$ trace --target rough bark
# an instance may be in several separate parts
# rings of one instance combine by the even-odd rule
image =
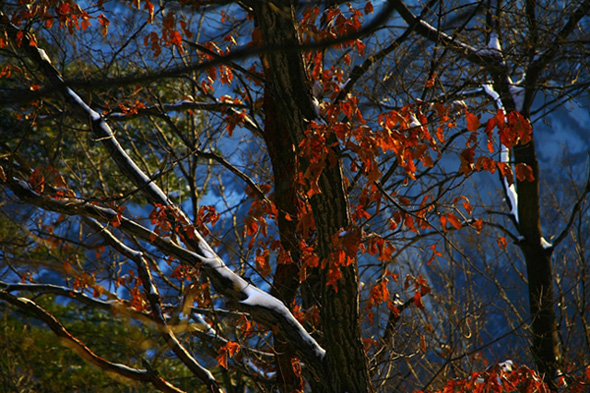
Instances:
[[[265,125],[264,136],[271,161],[275,186],[274,193],[274,201],[278,214],[278,225],[282,250],[288,256],[287,260],[277,263],[271,293],[280,299],[290,308],[295,298],[299,284],[299,270],[301,253],[297,238],[298,199],[297,194],[297,161],[294,146],[282,121],[271,93],[266,93],[264,100]],[[274,336],[276,355],[277,383],[282,392],[289,393],[296,391],[300,386],[300,377],[294,372],[292,363],[295,353],[279,330]]]
[[[372,390],[366,357],[363,348],[359,320],[357,267],[356,262],[349,266],[341,269],[343,278],[338,282],[338,292],[326,286],[326,269],[321,271],[321,288],[320,311],[326,356],[322,373],[324,377],[321,383],[325,391],[334,392],[368,392]],[[310,83],[306,74],[301,54],[293,50],[266,54],[264,60],[269,86],[288,132],[292,144],[298,147],[310,120],[317,118]],[[332,246],[331,237],[350,225],[347,200],[344,193],[341,166],[339,162],[331,167],[327,164],[319,180],[320,193],[310,199],[318,237],[318,250],[320,261],[329,258]],[[263,40],[263,45],[294,47],[298,46],[299,42],[294,24],[293,9],[288,1],[274,2],[258,2],[255,6],[255,15]],[[305,161],[298,170],[305,170]]]

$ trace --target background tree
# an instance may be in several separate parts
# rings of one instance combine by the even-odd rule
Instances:
[[[476,294],[465,300],[459,290],[446,302],[444,279],[470,258],[448,231],[484,231],[483,207],[474,211],[468,180],[481,171],[500,173],[518,235],[514,235],[527,263],[533,357],[551,387],[559,362],[550,251],[570,233],[586,195],[584,189],[552,248],[542,243],[538,168],[531,126],[534,92],[560,68],[573,71],[557,73],[563,86],[556,102],[564,102],[587,87],[587,67],[582,70],[563,54],[572,53],[562,42],[583,49],[587,2],[570,9],[529,2],[523,7],[496,3],[450,4],[433,1],[414,13],[403,3],[286,2],[190,3],[40,1],[3,4],[0,11],[2,71],[2,151],[0,176],[3,187],[2,280],[0,298],[9,309],[33,315],[87,362],[122,380],[141,381],[163,391],[195,390],[194,380],[184,380],[176,364],[201,381],[203,391],[364,391],[442,387],[448,378],[463,378],[448,383],[469,392],[477,384],[526,385],[533,389],[537,381],[529,368],[504,365],[475,375],[469,367],[485,367],[474,355],[505,336],[481,335],[458,356],[451,337],[491,325],[456,316],[458,308],[478,311]],[[132,321],[153,336],[145,346],[120,345],[111,353],[74,329],[75,324],[91,324],[101,330],[86,311],[71,321],[59,309],[77,304]],[[515,332],[528,321],[516,306],[507,317]],[[503,26],[528,21],[526,41]],[[524,70],[523,86],[510,80],[514,67]],[[575,303],[581,318],[586,318],[583,293]],[[472,286],[469,269],[481,272],[472,264],[465,271],[464,287]],[[507,231],[505,223],[489,220],[490,227]],[[393,10],[408,24],[402,28],[388,25],[399,21]],[[573,381],[586,364],[568,374]],[[583,292],[587,276],[575,282]]]

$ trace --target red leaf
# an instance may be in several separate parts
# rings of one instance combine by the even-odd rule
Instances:
[[[237,342],[228,341],[224,346],[220,348],[217,358],[218,364],[223,368],[227,369],[228,359],[232,357],[239,352],[240,346]]]
[[[104,36],[106,36],[108,31],[108,26],[110,23],[110,22],[102,13],[98,16],[98,20],[101,26],[101,34]],[[145,38],[144,40],[144,45],[145,43]]]
[[[371,13],[373,13],[374,8],[371,2],[367,2],[367,3],[364,8],[364,12],[366,16],[367,15]]]
[[[366,308],[370,308],[378,304],[388,301],[390,297],[390,293],[387,286],[388,279],[386,278],[375,285],[370,291],[371,295]]]
[[[500,237],[497,241],[499,247],[505,250],[507,246],[507,241],[505,237]]]
[[[476,229],[476,230],[478,234],[481,230],[483,226],[483,221],[481,218],[475,221],[471,224],[474,229]]]
[[[448,213],[447,216],[448,220],[455,229],[457,229],[457,230],[462,228],[462,224],[458,218],[452,213]]]
[[[497,165],[499,170],[503,177],[505,177],[508,182],[509,185],[512,185],[514,182],[513,174],[511,166],[509,164],[502,162],[498,162]]]
[[[516,178],[520,181],[527,181],[531,182],[534,181],[533,171],[531,167],[524,163],[519,163],[515,165],[515,170]]]
[[[480,122],[479,117],[471,113],[467,112],[466,116],[467,124],[467,130],[473,132],[477,130],[480,126]]]
[[[447,219],[446,215],[441,215],[440,217],[441,227],[443,231],[446,231],[447,223]]]
[[[417,290],[414,295],[414,305],[420,309],[424,309],[424,306],[422,302],[422,295]]]
[[[257,251],[256,262],[256,267],[262,277],[265,277],[272,273],[272,267],[269,262],[270,258],[269,251],[268,249],[265,249],[263,253],[260,253],[260,250]]]

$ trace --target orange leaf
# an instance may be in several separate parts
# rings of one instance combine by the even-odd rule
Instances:
[[[505,237],[500,237],[497,241],[499,247],[505,250],[507,246],[507,241]]]
[[[515,172],[516,176],[519,181],[527,181],[531,182],[534,181],[533,171],[531,167],[524,163],[518,163],[515,167]]]
[[[371,290],[371,295],[368,303],[366,308],[370,308],[376,305],[386,301],[390,299],[390,293],[387,286],[388,279],[386,278],[375,285]]]
[[[262,254],[260,254],[260,250],[258,250],[256,258],[256,267],[257,269],[260,273],[262,277],[265,277],[272,273],[272,267],[269,262],[270,259],[269,250],[267,249],[266,248]]]
[[[477,130],[480,126],[480,122],[479,117],[471,113],[467,112],[466,116],[467,124],[467,130],[472,132]]]
[[[498,162],[497,165],[503,177],[505,177],[508,182],[509,185],[512,185],[514,182],[514,180],[511,166],[509,164],[502,162]]]
[[[422,296],[418,290],[414,295],[414,305],[420,309],[424,309],[424,306],[422,302]]]
[[[448,213],[447,216],[448,220],[455,229],[457,229],[457,230],[462,228],[462,224],[458,218],[452,213]]]
[[[441,226],[443,231],[446,231],[447,223],[447,219],[446,215],[441,215],[440,218]]]
[[[428,88],[433,87],[435,83],[436,75],[436,73],[434,73],[426,83],[425,87]]]
[[[480,218],[472,223],[473,228],[476,229],[476,230],[478,234],[481,230],[483,226],[483,220]]]
[[[218,355],[216,358],[220,366],[227,369],[228,359],[232,357],[239,352],[240,346],[237,342],[228,341],[224,346],[219,349]]]

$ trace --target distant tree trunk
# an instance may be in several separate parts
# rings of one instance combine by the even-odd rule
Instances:
[[[525,145],[520,145],[513,148],[514,163],[525,163],[532,168],[535,179],[531,182],[523,181],[517,181],[519,230],[524,239],[519,245],[524,256],[527,269],[530,314],[532,319],[532,353],[540,373],[545,374],[545,380],[554,388],[553,381],[559,366],[560,353],[553,286],[553,276],[551,262],[552,248],[545,249],[542,244],[541,220],[539,188],[539,173],[534,140]]]
[[[293,9],[288,1],[272,2],[258,2],[255,6],[255,17],[263,39],[263,45],[284,47],[284,50],[269,53],[265,55],[266,75],[283,124],[286,128],[293,146],[298,146],[310,121],[317,117],[310,83],[305,71],[302,56],[298,51],[290,49],[300,44],[294,24]],[[363,348],[361,335],[357,270],[356,262],[342,269],[342,278],[338,282],[338,291],[325,285],[327,269],[322,269],[320,309],[322,331],[324,335],[322,342],[326,350],[326,357],[322,374],[326,378],[321,383],[326,392],[368,392],[372,391],[368,369],[368,362]],[[345,196],[340,162],[333,166],[326,165],[318,182],[321,192],[310,199],[318,237],[318,252],[320,260],[328,259],[332,250],[331,237],[350,225],[350,219],[347,200]],[[305,170],[303,161],[299,170]]]

